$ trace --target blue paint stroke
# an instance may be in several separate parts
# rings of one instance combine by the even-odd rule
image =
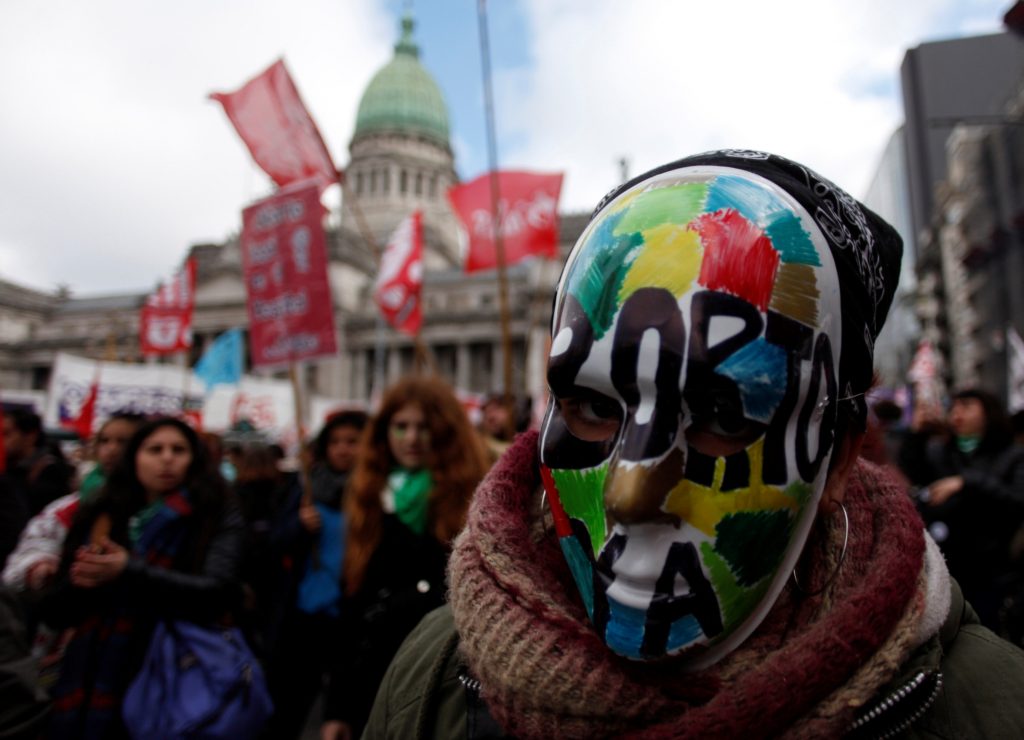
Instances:
[[[607,645],[615,652],[626,657],[635,658],[643,657],[640,651],[643,638],[646,615],[646,611],[625,606],[609,598],[609,621],[606,629],[605,640]]]
[[[706,212],[713,212],[724,209],[731,209],[739,213],[750,222],[763,229],[773,220],[780,211],[788,211],[786,205],[780,201],[776,195],[762,185],[740,177],[725,175],[718,175],[711,184],[706,204]]]
[[[677,650],[685,647],[691,644],[698,639],[705,635],[697,620],[693,615],[687,615],[682,618],[674,622],[670,628],[667,645],[669,650]]]
[[[591,562],[578,541],[573,535],[559,538],[561,548],[583,599],[588,615],[593,619],[593,605],[594,601],[593,584],[593,572]]]
[[[720,374],[733,380],[739,388],[745,417],[766,424],[770,422],[785,395],[787,374],[787,360],[785,350],[760,338],[744,346],[721,363],[715,370]]]
[[[710,212],[728,208],[736,211],[765,232],[784,262],[821,266],[820,258],[810,237],[804,229],[799,218],[786,203],[770,190],[759,184],[740,177],[723,175],[716,177],[709,192],[706,210]]]
[[[779,214],[765,230],[773,245],[780,254],[781,260],[786,263],[794,263],[815,266],[821,266],[820,257],[809,235],[804,229],[800,220],[794,213]]]
[[[595,340],[599,340],[610,327],[619,308],[618,301],[619,289],[629,269],[644,245],[643,234],[639,232],[619,235],[614,232],[626,211],[610,216],[591,233],[570,269],[567,281],[567,291],[577,298],[590,320],[594,330]]]

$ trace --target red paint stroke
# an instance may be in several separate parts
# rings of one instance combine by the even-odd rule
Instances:
[[[552,513],[557,534],[561,537],[572,536],[573,532],[569,519],[561,505],[556,484],[550,470],[547,466],[540,466],[541,475],[544,487],[547,494],[547,499]]]
[[[700,235],[704,250],[699,281],[706,289],[726,292],[743,298],[763,311],[767,310],[780,258],[765,233],[733,209],[725,209],[700,216],[691,227]]]

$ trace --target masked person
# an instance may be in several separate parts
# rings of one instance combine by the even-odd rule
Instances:
[[[548,370],[551,399],[539,435],[523,435],[480,485],[449,563],[450,607],[430,614],[401,649],[384,680],[365,737],[878,737],[908,729],[929,736],[1020,736],[1024,720],[1017,697],[1024,674],[1024,655],[977,624],[905,493],[883,470],[859,459],[874,346],[897,285],[902,244],[892,228],[837,187],[799,164],[760,152],[721,151],[683,159],[649,172],[613,192],[599,206],[566,263],[557,289]]]

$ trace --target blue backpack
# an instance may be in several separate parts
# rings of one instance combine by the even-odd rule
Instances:
[[[123,702],[122,718],[132,738],[160,740],[178,740],[186,738],[253,738],[260,734],[273,711],[262,670],[238,628],[211,628],[184,621],[158,622],[140,672],[129,686]]]

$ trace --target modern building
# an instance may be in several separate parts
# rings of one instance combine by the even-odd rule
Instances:
[[[349,202],[338,225],[328,231],[329,275],[333,295],[339,351],[336,357],[305,364],[303,380],[308,392],[329,398],[362,400],[412,369],[415,355],[412,340],[391,330],[379,317],[371,293],[377,262],[370,241],[382,246],[397,224],[416,207],[424,211],[425,269],[423,294],[424,322],[420,338],[427,349],[428,362],[462,391],[477,393],[503,390],[503,363],[496,273],[465,274],[461,271],[457,223],[445,193],[458,180],[450,140],[449,119],[442,92],[420,60],[411,17],[405,17],[392,59],[372,77],[359,103],[346,174]],[[57,351],[121,361],[143,361],[138,344],[138,316],[145,294],[77,298],[64,293],[42,292],[7,283],[0,285],[0,389],[44,389]],[[531,259],[508,269],[513,393],[542,395],[551,293],[561,264]],[[230,240],[222,244],[199,244],[188,250],[198,260],[193,352],[165,361],[194,364],[205,347],[222,331],[247,324],[239,242]],[[583,229],[587,215],[561,214],[560,250],[566,253]]]
[[[917,315],[921,325],[921,336],[939,350],[943,380],[948,387],[982,386],[1005,395],[1007,359],[1006,331],[1013,326],[1020,333],[1024,327],[1024,298],[1021,294],[1022,264],[1021,228],[1024,224],[1024,137],[1022,133],[1022,92],[1024,88],[1024,40],[1012,32],[929,43],[908,51],[902,67],[908,182],[917,272]]]

